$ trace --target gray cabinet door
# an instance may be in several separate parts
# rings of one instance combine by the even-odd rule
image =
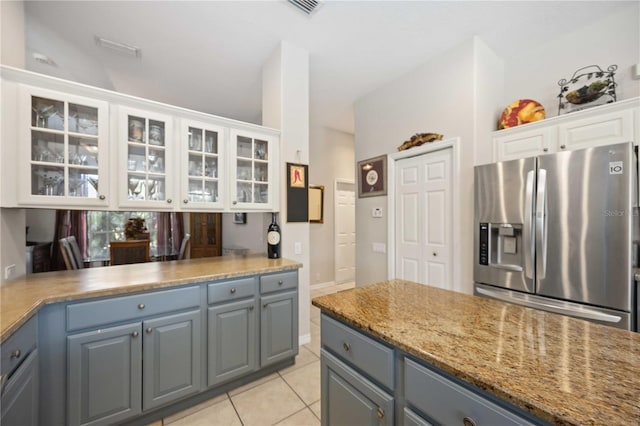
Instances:
[[[141,323],[136,323],[67,336],[68,368],[68,424],[73,425],[87,424],[94,425],[113,424],[140,414],[141,410],[141,388],[142,346]]]
[[[208,382],[209,386],[227,381],[238,376],[251,372],[256,368],[257,351],[256,333],[257,327],[256,302],[253,298],[247,300],[224,304],[208,308]]]
[[[38,423],[38,353],[37,349],[32,352],[18,369],[14,373],[3,390],[1,401],[1,408],[0,423],[4,426],[36,426]]]
[[[201,387],[200,369],[201,363],[201,314],[199,310],[170,315],[151,320],[144,321],[143,326],[144,340],[143,367],[143,410],[148,410],[177,399],[200,391]]]
[[[394,418],[394,398],[371,382],[323,349],[321,353],[321,417],[323,426],[329,426],[392,425]]]
[[[298,352],[298,295],[295,290],[294,292],[287,292],[261,297],[261,347],[260,351],[261,357],[260,364],[264,366],[295,356]]]

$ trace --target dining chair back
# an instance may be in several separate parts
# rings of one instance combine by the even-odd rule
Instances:
[[[59,243],[61,252],[65,265],[68,270],[82,269],[84,268],[84,264],[77,241],[74,236],[70,236],[59,239]]]
[[[190,246],[190,234],[186,233],[183,238],[180,249],[178,257],[178,260],[183,260],[185,257],[188,250]]]
[[[130,264],[148,262],[150,261],[149,253],[150,241],[148,240],[128,240],[124,241],[110,241],[110,264],[115,265]]]
[[[81,254],[80,249],[75,236],[72,235],[67,238],[72,255],[71,257],[75,260],[76,265],[76,269],[84,269],[84,261]]]

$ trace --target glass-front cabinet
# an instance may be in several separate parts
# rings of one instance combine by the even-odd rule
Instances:
[[[225,129],[222,127],[189,120],[182,120],[181,141],[181,200],[182,208],[187,210],[216,209],[224,209],[225,192],[227,181],[225,163]]]
[[[121,207],[144,209],[158,209],[162,210],[173,209],[173,164],[175,153],[172,138],[172,117],[161,114],[128,108],[119,107],[119,124],[120,168],[119,203]]]
[[[27,86],[20,86],[20,108],[21,136],[26,142],[20,144],[21,157],[25,160],[18,165],[18,175],[22,176],[18,183],[19,203],[25,205],[72,206],[108,206],[108,154],[106,150],[108,139],[108,103]]]
[[[230,155],[230,171],[229,176],[231,180],[231,210],[270,210],[277,206],[275,195],[276,170],[273,165],[277,163],[278,150],[276,146],[276,138],[271,135],[233,129],[230,133],[230,147],[232,151]]]

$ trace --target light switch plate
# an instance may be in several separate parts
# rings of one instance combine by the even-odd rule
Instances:
[[[300,242],[295,242],[294,245],[294,253],[298,255],[301,254],[302,254],[302,246]]]

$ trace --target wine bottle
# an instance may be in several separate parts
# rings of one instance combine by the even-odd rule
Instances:
[[[267,236],[268,246],[268,258],[281,258],[281,237],[279,225],[277,224],[276,217],[276,213],[272,213],[272,221],[268,228]]]

